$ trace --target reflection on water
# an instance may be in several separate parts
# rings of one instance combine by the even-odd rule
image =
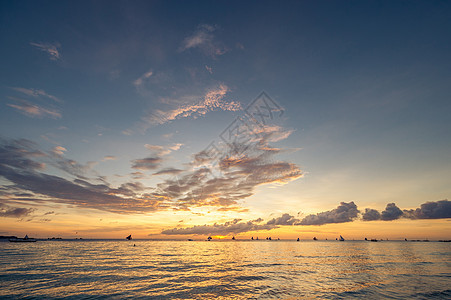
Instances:
[[[349,241],[343,242],[331,241],[305,242],[283,241],[228,241],[214,242],[164,241],[136,241],[40,241],[36,243],[0,243],[0,297],[20,298],[25,297],[50,298],[55,297],[92,298],[100,297],[111,298],[191,298],[198,299],[259,298],[363,298],[451,298],[451,243],[378,242]]]

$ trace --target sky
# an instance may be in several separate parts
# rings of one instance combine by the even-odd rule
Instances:
[[[232,238],[268,237],[288,239],[335,238],[341,235],[348,239],[378,238],[403,239],[450,239],[451,225],[451,55],[451,2],[442,1],[283,1],[0,1],[0,235],[76,238],[125,238],[128,234],[141,239]]]

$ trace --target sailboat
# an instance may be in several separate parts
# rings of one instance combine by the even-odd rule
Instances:
[[[345,239],[340,235],[339,241],[345,241]]]
[[[131,235],[130,235],[126,237],[127,240],[131,240],[132,239]]]

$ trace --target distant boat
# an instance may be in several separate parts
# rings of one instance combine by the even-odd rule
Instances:
[[[374,242],[378,242],[378,240],[376,239],[371,239],[370,241]]]
[[[300,240],[300,238],[297,238],[298,243]]]
[[[345,241],[345,239],[340,235],[339,241],[340,240],[341,241]]]
[[[233,235],[232,240],[235,240],[235,237]]]
[[[132,240],[132,236],[130,235],[125,238],[128,240]]]
[[[207,242],[208,241],[212,240],[212,237],[210,236],[207,238]]]
[[[11,242],[36,242],[36,239],[32,238],[29,238],[27,234],[24,238],[12,238],[8,240]]]
[[[188,241],[193,241],[193,239],[188,239]]]
[[[312,239],[316,241],[318,239],[316,237],[312,237],[314,238]]]

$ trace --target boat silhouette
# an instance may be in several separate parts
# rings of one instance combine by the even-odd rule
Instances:
[[[11,242],[36,242],[36,239],[32,238],[29,238],[26,234],[24,238],[12,238],[8,240]]]

